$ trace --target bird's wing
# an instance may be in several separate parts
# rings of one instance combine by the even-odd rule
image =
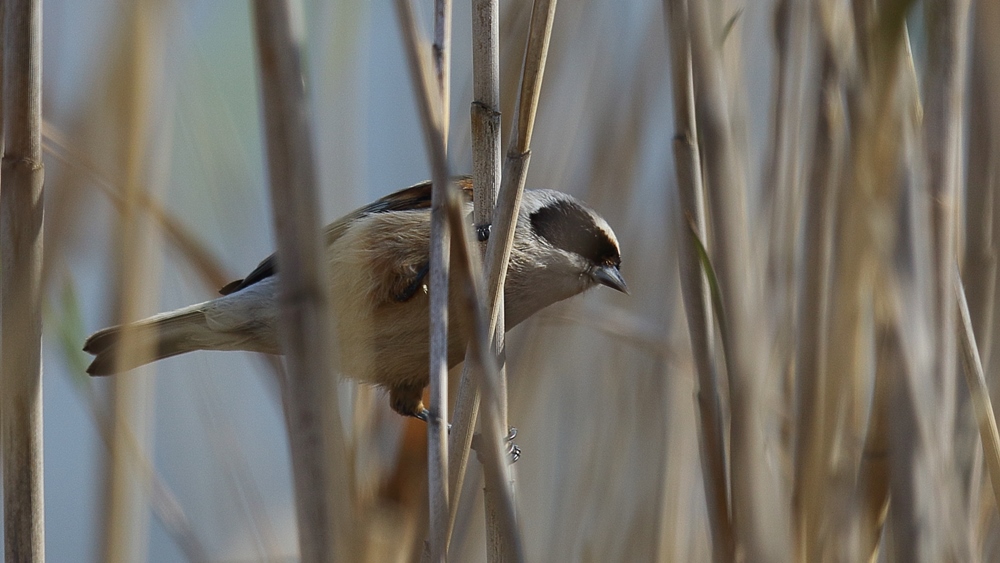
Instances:
[[[431,181],[426,181],[385,196],[341,218],[327,226],[325,230],[325,241],[328,246],[340,238],[352,223],[365,216],[394,211],[429,209],[431,205]],[[229,283],[220,290],[220,294],[227,295],[248,287],[275,274],[277,270],[276,254],[272,254],[260,263],[246,278]],[[471,176],[459,176],[452,179],[460,188],[467,201],[472,201],[473,186]]]

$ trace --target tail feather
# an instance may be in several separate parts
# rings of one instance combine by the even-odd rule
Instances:
[[[135,368],[150,362],[203,348],[202,339],[197,338],[198,333],[209,330],[204,311],[197,309],[159,315],[134,323],[107,328],[97,332],[88,338],[82,350],[96,356],[86,371],[93,376],[110,375]],[[123,335],[127,332],[129,340],[129,350],[122,350]]]

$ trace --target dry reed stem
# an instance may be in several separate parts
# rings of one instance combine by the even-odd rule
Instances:
[[[938,392],[936,400],[940,406],[936,428],[942,459],[947,465],[938,470],[949,474],[965,465],[957,459],[955,444],[964,437],[974,435],[970,426],[956,427],[956,410],[962,397],[956,393],[957,377],[956,334],[952,329],[957,322],[953,267],[956,262],[960,200],[964,108],[967,58],[969,0],[930,0],[924,4],[928,44],[924,88],[925,112],[922,123],[926,155],[928,195],[930,200],[934,297],[933,323],[936,347],[933,381]],[[956,507],[964,505],[964,501],[955,498],[941,500]]]
[[[175,215],[165,208],[145,190],[137,194],[137,205],[163,232],[165,237],[195,270],[206,289],[213,293],[234,278],[221,267],[221,262]],[[125,203],[122,193],[122,188],[105,178],[83,154],[70,146],[64,134],[50,122],[44,122],[43,127],[43,148],[45,153],[76,172],[87,177],[100,192],[107,197],[119,212],[123,212]]]
[[[969,309],[960,275],[955,269],[954,288],[957,299],[958,317],[958,330],[960,338],[962,362],[967,383],[976,415],[984,454],[996,505],[1000,507],[1000,438],[987,384],[972,325]]]
[[[778,556],[772,551],[784,543],[787,527],[781,522],[782,514],[774,510],[783,495],[774,478],[761,462],[759,455],[765,449],[761,415],[756,409],[761,396],[762,356],[757,352],[769,346],[769,330],[760,327],[768,318],[760,313],[760,289],[750,248],[745,188],[728,118],[728,105],[717,44],[718,27],[709,23],[708,7],[699,2],[688,4],[696,118],[701,141],[710,220],[713,230],[712,249],[729,327],[720,327],[724,346],[731,400],[731,511],[737,546],[737,557],[746,557],[750,560],[768,560]],[[762,527],[766,520],[768,529]]]
[[[891,502],[889,516],[894,549],[902,560],[967,560],[971,555],[966,533],[950,523],[963,522],[959,510],[959,483],[954,478],[954,459],[938,428],[941,407],[935,370],[937,344],[931,340],[936,329],[930,326],[935,312],[935,279],[930,191],[923,176],[926,153],[923,148],[917,83],[906,29],[900,23],[900,50],[895,93],[885,92],[895,100],[882,108],[897,115],[898,126],[881,127],[879,144],[869,154],[873,163],[886,162],[880,153],[895,147],[897,170],[891,177],[875,179],[880,197],[893,196],[886,203],[899,206],[900,214],[897,223],[901,226],[893,255],[885,253],[896,266],[890,276],[879,274],[879,279],[898,277],[898,283],[887,296],[894,300],[894,321],[905,363],[903,377],[891,392],[892,431],[890,439]],[[867,167],[878,170],[878,165],[869,163]]]
[[[0,95],[0,159],[2,158],[5,148],[4,140],[5,134],[5,129],[4,124],[5,120],[4,107],[4,95]],[[3,92],[6,41],[0,40],[0,94],[4,93]],[[6,4],[6,0],[0,0],[0,30],[2,30],[6,24],[5,16],[6,12],[5,8]]]
[[[1000,2],[976,2],[973,20],[968,91],[968,139],[963,243],[965,252],[960,262],[968,300],[973,332],[976,338],[983,366],[988,374],[993,372],[992,352],[997,334],[994,330],[997,281],[997,244],[993,237],[998,216],[996,207],[1000,200],[996,195],[1000,190],[1000,147],[997,142],[1000,135],[1000,63],[1000,37],[995,31],[1000,23]],[[995,505],[980,494],[982,488],[980,450],[976,444],[980,438],[978,433],[957,442],[958,468],[970,477],[965,484],[970,533],[979,546],[974,553],[983,553],[982,542],[992,534],[981,526],[983,507]],[[958,413],[966,412],[969,396],[962,393]],[[986,384],[995,390],[995,376]],[[966,425],[973,423],[966,418]]]
[[[495,403],[498,394],[497,367],[490,351],[489,322],[483,315],[478,256],[473,252],[457,188],[453,187],[449,192],[447,212],[453,239],[453,260],[457,267],[458,285],[462,289],[460,302],[456,303],[458,314],[467,316],[466,326],[471,327],[470,349],[473,353],[471,373],[479,375],[478,384],[487,401],[487,416],[482,425],[486,448],[481,452],[487,484],[503,491],[498,509],[503,523],[505,548],[514,561],[523,561],[523,549],[516,521],[512,492],[505,486],[501,477],[504,454],[498,408]],[[435,89],[431,87],[429,66],[422,48],[409,0],[397,0],[396,5],[422,124],[426,139],[433,178],[448,177],[448,166],[440,118],[437,114],[441,107]]]
[[[429,306],[430,342],[430,400],[427,423],[428,441],[429,547],[432,561],[445,561],[447,553],[447,533],[449,513],[448,439],[447,434],[448,406],[448,334],[450,235],[446,214],[450,187],[447,162],[444,166],[435,166],[432,173],[432,193],[430,239],[430,302]],[[435,14],[433,59],[438,95],[435,100],[440,106],[437,111],[440,140],[444,153],[443,158],[447,159],[448,129],[450,110],[451,0],[435,0]]]
[[[713,357],[713,339],[708,285],[696,251],[697,240],[705,240],[705,215],[700,156],[696,132],[690,48],[684,28],[688,20],[686,0],[669,0],[664,2],[671,53],[671,82],[673,95],[674,125],[673,149],[680,214],[677,218],[680,246],[678,250],[681,286],[690,339],[698,380],[697,400],[700,426],[700,448],[704,490],[711,534],[713,557],[716,562],[733,561],[735,553],[735,542],[730,515],[729,494],[723,421],[718,390],[718,379]]]
[[[131,465],[131,471],[137,475],[145,494],[149,496],[150,509],[180,550],[189,561],[208,561],[208,553],[175,495],[153,465],[130,428],[125,426],[116,430],[111,416],[96,395],[93,386],[87,385],[80,389],[85,398],[88,409],[101,437],[109,450],[116,439],[120,446],[128,450],[127,458]]]
[[[935,289],[933,323],[936,345],[934,370],[940,406],[938,429],[942,446],[949,447],[954,436],[956,368],[955,333],[952,329],[956,323],[952,268],[956,261],[956,250],[963,110],[969,0],[929,0],[925,5],[928,34],[928,58],[925,76],[923,133],[927,155],[928,182],[933,232],[932,252]]]
[[[471,108],[473,156],[474,200],[473,218],[475,226],[489,225],[492,233],[493,216],[501,177],[501,123],[499,107],[499,65],[498,0],[473,0],[473,64],[474,98]],[[458,510],[458,504],[465,477],[475,420],[478,416],[480,396],[469,371],[472,367],[470,350],[466,355],[456,400],[455,423],[450,438],[450,490],[454,492],[450,500],[447,540],[450,545]],[[500,356],[503,344],[503,331],[493,331],[493,352]],[[496,307],[499,312],[498,327],[502,320],[503,304],[502,295]],[[506,380],[506,363],[500,365],[500,380]],[[480,243],[481,251],[487,252],[489,240]],[[486,272],[487,280],[492,277]]]
[[[809,6],[804,3],[794,3],[789,0],[778,0],[774,13],[775,70],[777,74],[774,81],[775,93],[772,102],[772,125],[768,160],[765,168],[762,186],[764,203],[767,207],[772,235],[769,248],[768,279],[774,281],[772,295],[783,323],[793,324],[791,297],[794,293],[794,256],[796,237],[797,218],[802,192],[799,180],[803,148],[801,144],[799,118],[803,115],[802,100],[807,82],[804,78],[811,50],[805,47],[809,30],[808,19]]]
[[[487,296],[490,312],[489,332],[492,340],[502,329],[499,324],[508,262],[530,154],[530,140],[541,87],[556,4],[554,0],[538,0],[533,5],[522,71],[520,94],[517,101],[508,151],[504,162],[501,185],[486,256],[488,289]],[[468,373],[464,373],[460,385],[452,434],[457,460],[452,465],[455,476],[464,474],[472,439],[472,430],[478,410],[479,395],[472,389]],[[506,402],[497,405],[502,419],[506,419]],[[452,522],[458,512],[458,502],[452,502]],[[507,396],[501,380],[500,399]]]
[[[804,201],[801,264],[802,277],[798,291],[797,337],[795,354],[797,401],[794,475],[792,501],[793,521],[797,523],[797,551],[803,558],[816,545],[820,515],[816,511],[823,503],[816,493],[821,489],[818,480],[822,478],[818,445],[821,439],[823,413],[826,408],[828,371],[827,362],[830,317],[831,267],[833,243],[833,212],[841,177],[843,131],[840,126],[843,119],[838,80],[830,38],[826,36],[820,45],[821,79],[816,90],[816,118],[814,147]]]
[[[499,60],[499,0],[472,0],[473,102],[471,106],[471,121],[473,152],[474,201],[473,218],[478,231],[484,228],[491,229],[501,181],[501,138]],[[496,314],[495,328],[490,331],[492,353],[499,358],[498,398],[501,429],[509,426],[507,414],[508,408],[506,359],[504,355],[504,292],[500,292],[498,301],[492,305],[491,315]],[[489,488],[484,493],[484,499],[488,561],[502,560],[504,546],[504,530],[498,518],[501,514],[496,508],[501,502],[495,489]],[[452,483],[459,488],[464,480],[469,445],[463,443],[464,459],[459,461],[462,471],[452,471]],[[448,537],[450,543],[458,503],[453,501],[449,510]],[[484,257],[489,253],[489,239],[480,242],[480,250]],[[484,274],[487,280],[493,279],[488,262]],[[511,479],[511,470],[507,468],[507,480]],[[467,384],[464,389],[468,390],[473,387]]]
[[[209,295],[215,295],[218,289],[234,278],[224,270],[219,259],[213,255],[210,249],[189,230],[178,217],[165,208],[144,189],[136,195],[138,208],[150,218],[163,233],[166,242],[172,245],[192,268]],[[123,189],[106,178],[84,154],[70,146],[63,132],[51,123],[43,120],[43,151],[92,182],[84,185],[96,187],[102,195],[108,198],[119,213],[124,212],[125,201],[122,195]],[[255,354],[257,358],[274,377],[266,380],[270,390],[274,391],[275,402],[280,402],[280,391],[276,385],[284,378],[284,371],[280,358],[269,354]],[[51,261],[43,265],[42,281],[44,289],[50,283]],[[53,245],[49,245],[47,253],[51,251]]]
[[[163,37],[163,5],[138,1],[132,7],[125,20],[130,32],[126,41],[128,56],[123,62],[126,87],[121,135],[124,139],[122,207],[115,239],[118,261],[117,277],[112,284],[115,324],[126,325],[115,361],[119,366],[134,362],[136,357],[151,359],[154,351],[150,342],[146,346],[126,324],[150,314],[158,293],[158,253],[150,252],[153,241],[149,226],[139,211],[139,200],[148,198],[153,156],[150,150],[153,129],[151,106],[161,76],[157,69]],[[148,404],[152,401],[153,383],[144,377],[112,378],[110,394],[112,432],[105,477],[106,498],[102,560],[115,562],[134,561],[148,552],[149,523],[141,489],[134,478],[132,462],[133,446],[148,447],[150,427]],[[134,432],[137,428],[140,436],[137,442]]]
[[[301,37],[292,26],[289,0],[255,0],[253,7],[259,61],[262,108],[265,124],[270,190],[281,274],[279,292],[281,334],[288,372],[284,385],[284,402],[291,450],[301,559],[305,561],[352,561],[358,558],[356,527],[357,513],[352,462],[348,459],[334,380],[333,329],[329,306],[328,284],[317,212],[318,197],[301,58]]]
[[[543,1],[533,4],[521,80],[521,88],[512,125],[511,145],[504,163],[498,203],[492,217],[491,232],[486,251],[486,278],[489,285],[487,296],[490,312],[489,334],[496,350],[502,349],[503,328],[502,323],[504,282],[529,158],[530,137],[538,101],[556,3]],[[478,391],[473,385],[469,369],[464,369],[460,383],[452,435],[452,452],[453,497],[450,520],[452,529],[459,509],[458,503],[480,399]],[[495,489],[486,487],[486,506],[489,531],[488,546],[490,558],[500,558],[503,543],[496,540],[503,535],[493,523],[492,516],[502,512],[491,506],[495,501]],[[499,117],[496,105],[477,110],[498,127],[490,132],[496,137],[495,145],[489,146],[488,150],[499,151]],[[506,378],[502,365],[498,388],[499,410],[502,428],[506,428]],[[477,88],[495,88],[489,95],[498,101],[499,87],[486,84],[486,78],[477,78],[481,83]],[[499,61],[490,71],[491,75],[499,72]],[[491,169],[488,174],[496,174],[496,164],[489,163]],[[494,21],[490,27],[499,25]]]
[[[905,153],[899,139],[908,140],[903,123],[911,110],[904,92],[898,93],[899,75],[908,62],[902,16],[890,21],[884,12],[878,29],[857,29],[858,42],[880,55],[872,60],[857,61],[843,55],[851,53],[840,38],[854,36],[854,31],[836,27],[850,21],[832,3],[821,14],[834,62],[842,74],[846,92],[850,150],[836,169],[849,171],[839,181],[834,228],[836,235],[828,294],[830,315],[820,381],[815,383],[816,400],[800,405],[801,412],[810,412],[814,419],[800,429],[799,479],[796,483],[799,528],[798,554],[806,560],[827,557],[855,558],[871,556],[872,548],[853,539],[871,536],[879,518],[871,512],[878,510],[877,490],[867,482],[868,476],[860,475],[867,501],[856,503],[858,471],[867,468],[863,460],[864,420],[868,405],[890,405],[900,420],[915,413],[905,378],[896,378],[889,387],[890,397],[866,398],[871,384],[871,362],[879,356],[872,338],[871,309],[873,299],[892,299],[890,281],[896,272],[878,270],[880,264],[892,264],[893,231],[877,227],[896,224],[902,183],[898,169]],[[918,442],[909,438],[893,443],[892,478],[896,480],[898,469],[913,460],[911,447]],[[863,72],[855,75],[854,64],[861,63]],[[906,369],[915,370],[911,361]]]
[[[795,446],[796,400],[796,348],[798,341],[796,298],[799,284],[797,252],[800,248],[804,209],[809,183],[809,142],[815,134],[814,122],[806,117],[816,111],[812,87],[820,81],[816,51],[817,35],[813,22],[820,4],[779,0],[774,11],[773,21],[777,74],[773,83],[775,88],[771,107],[773,127],[769,158],[764,172],[760,198],[770,226],[767,249],[766,296],[773,310],[771,314],[777,328],[774,345],[785,364],[779,366],[784,376],[780,389],[783,404],[792,406],[784,412],[781,421],[780,435],[786,459],[793,459]]]
[[[43,210],[43,170],[41,140],[41,48],[41,0],[4,0],[2,27],[3,31],[2,119],[3,155],[0,170],[3,186],[0,192],[0,254],[2,258],[0,289],[0,385],[0,452],[3,478],[5,560],[10,561],[44,561],[44,520],[41,357],[41,281]]]
[[[893,334],[894,328],[888,323],[880,321],[875,336],[876,343],[874,385],[872,392],[871,413],[859,470],[860,478],[860,541],[859,554],[871,561],[876,561],[880,550],[880,541],[889,503],[890,470],[889,455],[891,429],[890,408],[889,404],[891,385],[898,382],[902,367],[902,352],[898,347],[898,341]]]
[[[1000,108],[1000,78],[997,74],[997,55],[1000,51],[1000,36],[995,32],[1000,24],[1000,2],[977,2],[973,22],[973,39],[970,60],[967,181],[966,186],[966,212],[964,218],[964,256],[961,261],[972,322],[984,366],[990,368],[997,281],[997,248],[992,235],[997,220],[994,207],[1000,198],[996,195],[1000,189]]]

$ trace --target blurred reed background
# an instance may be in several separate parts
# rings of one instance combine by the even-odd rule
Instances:
[[[995,2],[889,1],[658,2],[577,0],[558,4],[526,186],[556,188],[584,198],[618,233],[631,296],[598,289],[544,311],[509,334],[510,415],[523,455],[514,467],[517,509],[527,561],[888,560],[994,560],[1000,557],[1000,523],[975,411],[962,372],[953,268],[961,268],[989,393],[995,398],[996,226],[1000,125],[1000,11]],[[222,284],[244,275],[273,250],[251,15],[247,2],[46,0],[44,23],[46,206],[44,300],[46,547],[51,561],[295,560],[298,547],[288,445],[273,360],[248,354],[200,352],[157,363],[120,378],[92,380],[85,375],[84,337],[110,323],[211,298]],[[392,2],[304,1],[302,24],[324,223],[378,197],[431,176]],[[426,427],[391,413],[381,392],[345,381],[338,386],[363,520],[355,525],[370,562],[418,557],[427,531]],[[469,107],[472,97],[469,2],[454,3],[450,159],[455,174],[471,169]],[[531,3],[500,3],[502,132],[509,132]],[[451,551],[452,561],[485,560],[481,468],[471,462]],[[679,184],[675,159],[697,135],[705,186]],[[714,432],[721,466],[710,464],[701,438]],[[687,205],[704,191],[707,225]],[[708,259],[699,259],[691,228],[701,228]],[[429,37],[432,4],[415,5]],[[720,409],[716,428],[704,409],[715,400]],[[717,282],[721,300],[707,294],[707,280]],[[690,95],[690,115],[674,104]]]

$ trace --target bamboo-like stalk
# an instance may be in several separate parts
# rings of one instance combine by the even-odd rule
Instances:
[[[494,212],[491,233],[487,249],[487,279],[489,286],[487,297],[490,310],[489,332],[492,337],[504,331],[499,324],[503,291],[520,201],[523,192],[530,152],[530,143],[546,60],[556,4],[555,0],[538,0],[533,4],[521,80],[521,86],[513,120],[509,146],[504,162],[498,203]],[[452,472],[459,481],[454,487],[451,521],[454,522],[458,509],[458,496],[472,441],[472,432],[478,410],[479,396],[470,383],[471,377],[464,373],[459,388],[452,432]],[[503,397],[507,394],[501,389],[499,397]],[[506,404],[496,406],[506,411]],[[502,413],[501,418],[506,420],[506,414]],[[491,487],[488,478],[487,491]],[[499,557],[495,550],[490,552]]]
[[[880,542],[889,501],[890,472],[889,455],[891,428],[890,393],[894,384],[898,386],[903,368],[902,353],[897,339],[894,334],[895,328],[884,322],[876,331],[875,381],[872,393],[871,414],[859,471],[861,498],[861,527],[860,554],[869,556],[867,560],[876,561],[880,550]]]
[[[996,72],[1000,40],[995,31],[1000,20],[1000,4],[993,2],[977,2],[974,8],[969,74],[967,123],[968,131],[964,225],[964,254],[960,260],[968,300],[973,332],[976,336],[980,357],[986,373],[993,371],[992,352],[995,338],[997,271],[997,244],[993,237],[998,216],[996,208],[1000,191],[1000,148],[997,141],[1000,131],[1000,79]],[[972,447],[956,448],[958,469],[970,477],[964,482],[967,504],[970,534],[980,544],[986,536],[981,525],[982,508],[991,505],[982,494],[980,451],[974,444],[981,436],[977,434],[956,441]],[[958,412],[965,412],[970,396],[961,394]],[[992,398],[996,399],[996,382],[987,380]],[[965,424],[959,427],[969,433],[970,420],[965,419]]]
[[[1000,48],[1000,39],[995,32],[1000,20],[1000,2],[977,2],[973,22],[972,52],[970,58],[968,140],[968,154],[964,240],[965,254],[961,261],[973,325],[984,365],[989,368],[993,335],[995,292],[997,285],[997,251],[992,231],[997,221],[994,208],[1000,188],[1000,148],[997,141],[1000,130],[1000,79],[994,67]]]
[[[888,200],[901,202],[898,219],[892,222],[901,225],[892,260],[896,263],[891,276],[878,275],[883,285],[894,283],[885,293],[892,298],[897,347],[902,352],[904,368],[890,391],[890,506],[888,515],[895,558],[906,561],[927,560],[969,560],[971,556],[967,534],[961,528],[959,482],[948,477],[955,474],[952,447],[940,430],[941,390],[935,371],[939,346],[935,339],[936,282],[930,189],[921,175],[926,163],[916,76],[907,32],[900,13],[896,68],[881,87],[894,87],[881,91],[882,99],[874,114],[884,120],[887,113],[896,124],[876,124],[878,143],[858,150],[868,152],[873,161],[863,165],[874,172],[883,169],[874,185],[881,187],[880,197],[893,196]],[[884,166],[885,162],[897,162],[897,170]],[[889,149],[898,156],[886,159]]]
[[[127,93],[124,98],[122,132],[124,138],[122,208],[115,236],[119,272],[112,286],[116,323],[123,325],[152,313],[150,300],[158,296],[157,252],[150,252],[150,224],[142,220],[139,200],[148,198],[152,154],[150,150],[153,128],[151,111],[159,77],[156,69],[164,15],[160,6],[141,1],[133,4],[126,20],[130,32],[126,41],[129,55],[123,62]],[[125,562],[143,558],[148,549],[149,522],[141,491],[141,481],[136,478],[131,458],[134,446],[146,449],[151,435],[148,404],[152,402],[153,385],[146,377],[113,378],[110,388],[111,438],[106,469],[106,491],[102,561]],[[149,358],[153,352],[150,346],[142,346],[134,331],[125,328],[115,361],[122,366],[137,357]]]
[[[473,151],[474,202],[473,217],[477,232],[482,233],[484,229],[491,229],[501,180],[501,138],[499,60],[499,0],[472,0],[473,102],[471,106],[471,120]],[[508,428],[507,407],[507,376],[504,352],[504,301],[502,291],[491,312],[497,315],[496,327],[490,331],[492,352],[500,359],[498,388],[500,421],[501,428]],[[495,488],[485,490],[484,499],[488,561],[502,560],[504,550],[503,531],[496,508],[500,503]],[[461,470],[452,472],[451,478],[456,492],[464,480],[468,449],[463,446],[466,458],[460,462]],[[450,541],[458,504],[453,501],[449,509],[448,532],[446,541]],[[485,258],[489,248],[489,239],[480,241],[480,250]],[[486,280],[493,279],[487,263]],[[511,472],[507,468],[507,480],[511,480]]]
[[[1000,438],[995,417],[995,413],[991,400],[973,329],[969,310],[961,278],[956,269],[954,275],[954,287],[957,300],[959,337],[961,344],[962,363],[973,406],[975,411],[985,458],[996,506],[1000,506]]]
[[[110,450],[114,441],[128,451],[123,457],[127,459],[149,499],[150,510],[174,541],[179,550],[191,561],[208,561],[208,553],[176,496],[156,469],[130,428],[126,426],[116,429],[110,414],[106,412],[105,406],[98,398],[92,386],[87,386],[81,390],[92,418],[102,439]],[[86,365],[82,365],[77,372],[84,373]]]
[[[265,126],[270,190],[281,274],[279,291],[281,336],[288,372],[283,389],[294,480],[301,561],[351,561],[357,559],[356,504],[352,473],[353,462],[347,458],[334,378],[333,329],[329,306],[328,284],[317,209],[318,196],[308,108],[302,71],[300,35],[293,31],[290,0],[255,0],[253,7],[260,71],[260,89]]]
[[[489,323],[483,312],[479,273],[479,259],[473,252],[461,204],[456,189],[451,189],[449,194],[447,211],[453,238],[453,262],[457,265],[458,287],[462,288],[462,301],[456,304],[459,314],[468,316],[466,326],[471,327],[470,347],[473,367],[470,372],[479,375],[478,384],[486,399],[487,415],[482,426],[486,445],[482,452],[487,483],[503,490],[499,509],[505,530],[505,548],[513,561],[523,561],[523,550],[515,516],[512,494],[502,483],[501,477],[503,460],[502,433],[495,401],[498,393],[497,368],[489,348]],[[422,49],[409,0],[396,0],[397,12],[404,38],[411,76],[416,91],[420,116],[426,138],[433,176],[447,176],[447,159],[437,110],[441,107],[436,98],[436,90],[430,86],[430,70]]]
[[[138,208],[162,230],[165,238],[186,260],[200,277],[205,287],[213,293],[234,278],[221,267],[221,261],[188,229],[184,225],[175,214],[166,209],[153,197],[144,190],[136,195]],[[43,148],[46,154],[90,180],[100,193],[109,199],[119,212],[124,212],[125,203],[121,188],[105,178],[83,154],[71,147],[63,134],[50,123],[46,122],[43,128]]]
[[[933,324],[936,336],[936,347],[934,372],[941,406],[938,426],[943,446],[950,445],[954,434],[956,369],[955,333],[952,329],[956,323],[952,268],[956,261],[958,206],[962,136],[963,88],[965,77],[969,0],[931,0],[926,3],[929,48],[925,88],[924,139],[927,153],[928,183],[930,194],[933,237],[934,305]]]
[[[473,0],[472,19],[474,100],[471,106],[471,119],[473,155],[474,200],[473,220],[478,229],[491,227],[500,179],[499,47],[498,18],[498,0]],[[450,545],[460,496],[465,476],[473,427],[473,423],[467,423],[452,431],[449,447],[449,481],[450,503],[445,542]],[[466,355],[457,398],[455,418],[462,421],[475,420],[478,414],[480,396],[469,371],[473,366],[471,349]],[[502,333],[493,331],[493,353],[500,356],[502,349]],[[506,381],[505,363],[501,363],[499,370],[500,382]],[[481,252],[487,251],[489,240],[480,242]],[[497,306],[502,313],[502,300]],[[501,393],[506,386],[501,382]],[[425,554],[423,561],[429,561]]]
[[[449,263],[451,252],[450,231],[446,216],[449,185],[448,166],[433,167],[430,237],[430,316],[429,320],[430,328],[430,400],[427,424],[428,441],[429,546],[432,560],[438,562],[446,560],[449,496],[447,419],[448,421],[448,357]],[[435,0],[435,14],[433,56],[438,94],[436,101],[440,103],[438,110],[440,142],[443,146],[445,161],[447,156],[449,114],[452,0]]]
[[[829,406],[824,403],[828,386],[827,355],[828,351],[831,283],[830,276],[833,229],[833,213],[838,187],[843,180],[838,171],[842,162],[840,124],[843,118],[843,108],[839,107],[839,96],[833,49],[830,38],[823,38],[820,50],[821,80],[817,91],[815,138],[808,186],[804,201],[803,234],[804,242],[800,258],[802,276],[797,299],[797,320],[798,333],[795,350],[796,384],[796,436],[794,452],[795,466],[792,501],[793,521],[797,523],[796,536],[798,553],[804,558],[817,544],[818,515],[814,512],[823,505],[821,490],[817,489],[818,480],[825,478],[825,473],[817,467],[823,458],[814,445],[822,440],[823,414]]]
[[[780,514],[775,512],[765,515],[763,499],[773,499],[781,495],[757,457],[764,446],[756,405],[760,399],[761,365],[759,350],[768,346],[765,340],[768,331],[760,329],[760,323],[766,321],[766,316],[759,314],[759,289],[750,248],[744,177],[740,176],[738,158],[727,119],[729,113],[714,27],[710,25],[707,5],[692,1],[688,6],[696,117],[701,140],[710,221],[715,235],[712,247],[728,326],[720,327],[729,377],[731,404],[731,463],[732,519],[738,550],[745,550],[748,560],[766,560],[775,557],[767,553],[766,546],[781,542],[774,530],[785,531],[785,527],[773,522]],[[760,527],[766,519],[773,527],[766,532]]]
[[[0,287],[0,391],[0,454],[3,478],[5,560],[10,561],[44,561],[44,523],[41,352],[41,280],[43,209],[43,173],[41,131],[42,6],[40,0],[4,0],[2,27],[3,31],[2,108],[3,154],[0,172],[3,188],[0,192],[0,253],[2,260]]]
[[[697,400],[700,426],[700,448],[704,488],[712,538],[713,559],[717,562],[734,561],[735,541],[730,517],[729,493],[723,423],[713,351],[713,337],[708,284],[697,254],[698,240],[705,240],[705,215],[701,165],[695,122],[690,48],[684,28],[688,20],[686,0],[666,0],[664,6],[671,52],[671,77],[674,113],[674,128],[673,147],[679,206],[678,224],[680,245],[678,251],[681,286],[690,339],[698,380]]]
[[[472,120],[474,194],[474,224],[479,228],[489,228],[491,233],[497,195],[501,178],[501,153],[499,95],[499,61],[498,0],[474,0],[473,20],[474,99],[471,110]],[[450,439],[450,479],[452,492],[448,536],[450,541],[455,522],[460,494],[465,476],[474,423],[478,415],[480,397],[478,388],[472,384],[470,351],[467,355],[456,400],[455,423]],[[496,336],[498,331],[492,330],[494,353],[500,355],[503,341]],[[481,250],[486,251],[490,240],[481,242]],[[501,379],[506,378],[504,363],[500,367]],[[503,310],[502,299],[497,305],[500,315]],[[487,271],[486,278],[493,279]]]

